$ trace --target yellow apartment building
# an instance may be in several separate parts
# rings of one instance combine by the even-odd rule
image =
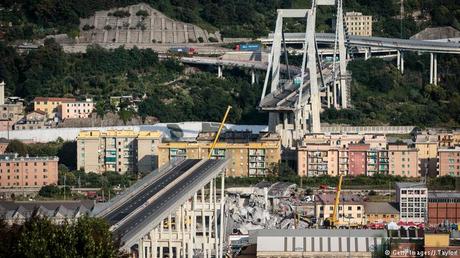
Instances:
[[[49,119],[53,118],[59,113],[59,109],[63,102],[73,101],[77,101],[76,100],[75,98],[65,98],[45,97],[37,97],[33,100],[34,106],[34,111],[40,110],[46,112]]]
[[[77,138],[77,167],[87,172],[104,173],[102,172],[113,171],[123,174],[127,172],[151,172],[158,167],[158,146],[161,141],[162,133],[157,131],[142,131],[138,132],[130,130],[109,130],[104,132],[95,130],[93,131],[81,131]]]
[[[344,16],[344,20],[347,28],[350,35],[365,36],[372,36],[372,16],[366,15],[364,15],[360,12],[346,12]]]
[[[438,148],[438,140],[436,135],[420,134],[415,137],[416,139],[415,146],[418,151],[418,158],[420,162],[419,166],[420,175],[424,176],[426,174],[429,176],[437,176]]]
[[[238,177],[257,176],[264,176],[270,173],[270,168],[274,165],[279,163],[281,159],[280,139],[278,135],[274,134],[265,134],[255,135],[248,132],[227,132],[222,135],[213,152],[211,157],[217,159],[226,158],[230,160],[226,176]],[[210,147],[214,138],[214,133],[201,133],[197,138],[197,140],[192,142],[162,142],[158,147],[159,163],[160,167],[172,160],[187,158],[190,159],[204,159],[208,157]]]
[[[410,146],[404,143],[388,143],[389,170],[389,174],[394,176],[413,177],[419,177],[418,154],[417,149]]]

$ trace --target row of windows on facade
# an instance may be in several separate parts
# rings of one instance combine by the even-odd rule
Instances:
[[[371,16],[345,16],[345,18],[347,21],[350,20],[370,20],[371,18]]]
[[[0,182],[0,187],[5,186],[11,186],[10,182],[9,182],[6,184],[2,184],[2,182]],[[19,182],[15,182],[11,185],[15,186],[19,186],[20,185]],[[35,186],[38,186],[38,183],[36,182],[35,181],[33,185]],[[29,186],[28,182],[25,182],[24,184],[25,186]],[[43,185],[47,185],[47,182],[44,181],[42,184]]]
[[[403,218],[423,218],[425,217],[424,213],[401,213],[400,217]]]
[[[19,166],[20,163],[18,162],[14,162],[12,163],[8,162],[4,162],[2,163],[7,165],[5,166]],[[29,166],[29,163],[32,163],[32,162],[22,162],[22,164],[26,165],[24,166]],[[38,164],[38,162],[33,162],[33,163],[34,166],[37,166]],[[42,162],[42,163],[45,167],[47,164],[47,162]],[[0,164],[2,164],[1,162]]]
[[[72,104],[67,103],[66,106],[69,107],[78,107],[76,106],[80,107],[80,105],[83,107],[90,107],[94,105],[91,103],[70,103]]]
[[[414,194],[418,195],[419,194],[423,195],[426,194],[426,190],[421,189],[417,189],[413,190],[415,189],[403,190],[405,189],[401,190],[401,194],[412,194],[410,195]],[[409,198],[409,201],[413,201],[411,199],[413,198]],[[426,202],[426,198],[421,198],[424,199]],[[416,198],[417,200],[419,199],[417,198]]]
[[[83,113],[90,113],[93,111],[91,109],[85,110],[87,109],[80,110],[79,108],[78,113],[78,114]],[[67,112],[70,113],[70,111],[71,110],[67,109]],[[76,111],[75,113],[77,113]]]
[[[348,206],[347,209],[349,211],[353,210],[353,207],[355,206]],[[361,210],[361,206],[356,206],[356,210],[360,211]],[[332,211],[333,211],[333,206],[329,206],[329,210]],[[343,208],[343,206],[339,206],[341,205],[338,206],[339,210],[342,210]],[[320,209],[321,211],[324,210],[324,206],[320,206]]]
[[[20,179],[20,177],[18,176],[13,176],[12,175],[13,179]],[[11,178],[12,177],[8,175],[7,177],[6,175],[6,179],[10,180]],[[48,175],[43,175],[44,180],[45,179],[48,178]],[[37,179],[38,178],[36,174],[34,177],[34,179]],[[28,179],[28,177],[26,174],[25,179]],[[0,176],[0,181],[2,178],[2,176]]]
[[[0,169],[0,173],[5,173],[3,172],[9,173],[12,171],[9,169],[5,169],[7,170]],[[22,172],[18,169],[14,169],[13,171],[16,173]],[[43,167],[42,172],[48,172],[48,170],[44,168]],[[26,168],[25,170],[24,168],[24,172],[28,173],[29,171],[30,170]],[[38,169],[34,168],[36,169],[33,169],[33,172],[39,172]]]

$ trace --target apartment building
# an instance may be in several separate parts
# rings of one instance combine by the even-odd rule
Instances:
[[[369,150],[370,145],[368,144],[351,144],[348,146],[349,158],[348,160],[349,164],[349,170],[348,175],[357,176],[362,175],[366,175],[367,173],[367,154]]]
[[[360,12],[346,12],[344,16],[344,19],[347,30],[348,28],[348,32],[350,35],[365,36],[372,36],[372,16],[368,15],[364,15]]]
[[[373,175],[377,173],[382,174],[388,174],[388,168],[389,164],[386,138],[384,135],[340,134],[313,134],[305,136],[302,142],[298,147],[298,172],[299,176],[310,176],[329,175],[334,176],[341,175]]]
[[[65,102],[74,102],[77,100],[74,98],[66,98],[44,97],[37,97],[33,100],[34,106],[34,110],[40,110],[46,112],[49,119],[51,119],[55,117],[59,114],[59,109],[61,105]]]
[[[0,154],[0,188],[27,187],[39,187],[47,185],[58,184],[58,157],[19,157],[18,154],[9,154]]]
[[[418,157],[420,164],[420,174],[423,176],[427,175],[430,176],[437,176],[438,142],[438,137],[435,135],[424,134],[420,134],[416,136],[415,146],[418,151]]]
[[[436,131],[435,130],[434,135],[436,135],[438,139],[438,146],[441,147],[454,147],[458,145],[460,145],[460,131],[456,130],[439,130],[441,131]]]
[[[274,165],[279,163],[281,159],[280,138],[277,134],[269,133],[254,134],[250,132],[233,132],[229,131],[222,134],[212,153],[211,157],[216,159],[225,158],[230,160],[226,175],[234,177],[261,176],[267,175],[271,172],[270,168]],[[207,158],[215,133],[213,132],[208,132],[199,134],[195,141],[189,142],[163,142],[158,146],[159,160],[159,165],[162,166],[172,160],[185,158],[192,159],[200,159]]]
[[[351,194],[347,193],[343,193],[340,198],[338,209],[338,218],[339,224],[346,226],[348,225],[355,226],[361,226],[366,224],[364,208],[364,203],[362,199],[358,196]],[[315,216],[318,221],[323,221],[328,218],[332,217],[334,204],[335,200],[335,193],[320,193],[315,198]]]
[[[455,146],[457,147],[446,148],[442,148],[438,149],[438,158],[439,156],[438,165],[438,175],[441,176],[448,176],[446,175],[455,176],[460,176],[460,146]]]
[[[102,173],[108,171],[115,171],[123,174],[127,172],[150,172],[158,167],[158,146],[161,141],[162,133],[155,131],[142,131],[138,132],[130,130],[109,130],[104,132],[100,131],[81,131],[77,138],[77,166],[87,172]]]
[[[418,159],[417,149],[410,145],[406,143],[388,143],[389,170],[389,175],[397,176],[410,177],[416,177],[420,176],[419,172]]]
[[[61,105],[59,108],[60,117],[62,120],[69,119],[84,118],[88,118],[89,116],[93,111],[95,107],[95,103],[91,99],[87,99],[84,101],[74,101],[76,100],[70,101],[63,101]]]
[[[400,212],[400,221],[406,222],[421,223],[425,223],[426,212],[428,197],[428,191],[426,186],[424,183],[398,182],[396,185],[396,201],[399,202]]]

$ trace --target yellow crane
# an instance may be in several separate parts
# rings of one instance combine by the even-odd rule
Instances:
[[[340,200],[340,196],[343,179],[343,175],[340,175],[339,180],[339,182],[337,186],[335,199],[334,202],[333,211],[332,215],[329,219],[329,223],[330,227],[338,227],[339,222],[338,217],[338,209]]]
[[[227,119],[229,113],[232,107],[230,106],[228,106],[222,121],[220,125],[214,140],[209,151],[208,158],[209,159],[211,158],[212,154],[212,153],[219,138],[221,132],[224,126]]]

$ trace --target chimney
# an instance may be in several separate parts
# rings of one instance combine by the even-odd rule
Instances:
[[[4,105],[5,103],[4,96],[4,92],[5,84],[3,80],[1,83],[0,81],[0,105]]]

